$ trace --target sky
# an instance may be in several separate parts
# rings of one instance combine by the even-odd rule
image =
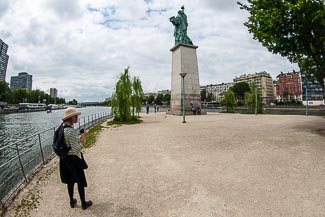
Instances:
[[[170,50],[175,44],[173,33],[175,28],[169,21],[170,16],[176,16],[178,11],[184,4],[188,22],[187,34],[198,48],[197,51],[200,85],[219,84],[233,81],[236,76],[264,71],[269,72],[274,80],[280,72],[298,71],[298,64],[292,64],[285,58],[277,54],[273,54],[256,41],[243,24],[248,18],[248,12],[240,10],[236,0],[84,0],[0,0],[0,37],[9,47],[8,51],[9,59],[7,70],[6,81],[10,84],[10,76],[16,76],[20,72],[27,72],[33,76],[33,89],[39,89],[48,93],[51,88],[57,88],[59,97],[65,98],[67,102],[75,98],[78,102],[85,102],[104,101],[106,97],[111,97],[120,74],[129,66],[130,77],[138,76],[141,81],[145,93],[171,89],[171,72],[172,54]]]

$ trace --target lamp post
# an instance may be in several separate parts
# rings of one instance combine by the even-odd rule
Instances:
[[[181,86],[182,90],[181,88],[182,95],[183,109],[182,107],[183,121],[182,123],[186,123],[185,118],[185,98],[184,83],[184,79],[187,74],[188,73],[183,72],[179,74],[182,78],[182,83],[181,81],[182,85]]]
[[[256,84],[255,91],[255,116],[257,116],[257,86]]]
[[[306,88],[305,86],[306,90],[306,115],[308,118],[308,85],[306,81]]]

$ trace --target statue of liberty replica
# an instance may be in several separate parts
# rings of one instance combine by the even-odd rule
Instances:
[[[184,113],[188,115],[203,114],[201,106],[201,100],[199,79],[198,64],[197,59],[196,50],[198,46],[193,45],[192,40],[188,37],[187,32],[188,23],[187,21],[187,17],[184,11],[184,6],[182,6],[178,13],[177,17],[173,16],[169,18],[170,22],[173,24],[174,28],[175,46],[169,51],[172,51],[172,65],[171,88],[171,102],[170,100],[171,107],[167,114],[176,115],[183,115],[183,123],[185,122],[185,118]],[[183,114],[183,103],[185,108]]]
[[[187,35],[187,29],[188,25],[187,21],[187,17],[184,11],[184,6],[181,7],[182,10],[179,10],[178,13],[177,17],[172,16],[170,19],[170,21],[175,27],[174,33],[175,39],[175,45],[179,43],[189,44],[193,45],[192,41],[191,40]]]

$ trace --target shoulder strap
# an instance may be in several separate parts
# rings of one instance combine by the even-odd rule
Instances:
[[[71,126],[63,125],[63,121],[60,126],[61,126],[62,124],[63,128],[68,128],[66,127],[73,128]]]

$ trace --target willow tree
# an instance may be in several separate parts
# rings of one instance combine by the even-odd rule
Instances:
[[[248,83],[246,82],[238,82],[240,83],[235,83],[230,89],[234,92],[235,96],[236,97],[238,101],[238,105],[243,105],[241,104],[244,99],[245,92],[251,91],[250,90],[250,88]]]
[[[325,77],[325,11],[324,0],[274,0],[270,1],[262,0],[247,0],[248,4],[238,3],[242,8],[250,13],[248,20],[244,24],[253,35],[253,38],[257,40],[271,52],[282,55],[290,61],[299,65],[301,72],[308,76],[315,75],[320,83],[324,84],[323,80]]]
[[[260,88],[257,88],[255,84],[252,83],[250,86],[250,91],[246,92],[245,95],[245,103],[248,107],[249,113],[262,113],[262,101],[261,92]]]
[[[135,116],[134,114],[135,110],[139,117],[139,113],[141,112],[141,108],[142,102],[144,98],[144,95],[140,79],[138,77],[134,77],[133,79],[132,86],[133,90],[131,91],[133,92],[132,95],[131,102],[132,100],[132,110],[133,116]]]
[[[233,91],[229,89],[229,90],[225,92],[223,97],[221,101],[222,104],[226,106],[226,110],[227,114],[228,112],[232,112],[235,110],[233,109],[236,104],[235,95]]]
[[[127,122],[134,121],[132,117],[135,117],[134,113],[137,112],[139,117],[141,110],[141,106],[144,95],[140,79],[138,77],[134,77],[131,81],[129,74],[129,68],[127,68],[120,76],[118,81],[115,87],[115,93],[113,93],[111,102],[112,110],[111,110],[114,116],[114,120],[120,122]],[[131,106],[132,108],[132,116],[131,113]]]
[[[112,110],[111,110],[114,116],[114,120],[117,121],[126,122],[131,121],[131,101],[132,87],[132,83],[130,79],[129,72],[128,73],[129,68],[127,68],[120,76],[118,81],[116,84],[115,89],[115,93],[113,93],[112,98]]]

